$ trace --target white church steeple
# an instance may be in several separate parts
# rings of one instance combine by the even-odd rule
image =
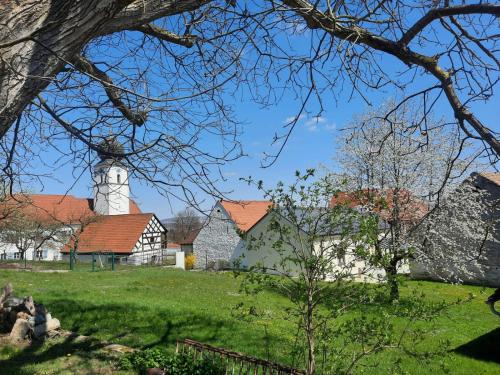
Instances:
[[[108,155],[99,154],[101,161],[94,166],[93,181],[94,211],[101,215],[114,215],[129,214],[130,208],[128,173],[127,169],[121,161]],[[111,152],[123,153],[123,146],[113,139],[108,139],[100,146]]]

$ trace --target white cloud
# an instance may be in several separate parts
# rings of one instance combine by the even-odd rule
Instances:
[[[323,116],[314,116],[309,118],[304,115],[300,115],[299,117],[293,116],[288,117],[284,120],[284,124],[289,124],[297,119],[297,123],[302,123],[308,131],[312,132],[316,132],[321,130],[325,130],[331,132],[336,129],[336,124],[332,122],[329,122],[328,118]]]
[[[325,117],[319,116],[314,116],[305,121],[305,125],[308,131],[315,132],[319,130],[319,125],[327,122],[327,120]]]
[[[317,125],[323,123],[324,123],[328,120],[324,117],[320,116],[314,116],[306,121],[305,124],[306,126],[310,126]]]
[[[332,123],[327,124],[325,127],[326,130],[331,132],[336,130],[336,124],[332,122]]]
[[[297,117],[297,116],[291,116],[286,118],[283,123],[286,124],[291,123],[291,122],[296,120],[299,121],[305,118],[305,115],[303,114],[302,113],[299,117],[298,115],[298,120]]]

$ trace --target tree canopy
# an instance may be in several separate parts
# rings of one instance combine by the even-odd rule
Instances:
[[[0,8],[0,133],[4,177],[13,180],[32,175],[33,145],[43,143],[74,165],[89,167],[96,153],[122,157],[132,170],[163,192],[178,188],[183,199],[196,203],[197,198],[189,186],[194,185],[203,192],[218,195],[219,166],[243,155],[238,136],[240,128],[232,107],[232,95],[246,89],[256,103],[266,106],[277,104],[285,91],[295,93],[297,113],[275,136],[278,152],[268,156],[267,165],[272,164],[287,142],[302,113],[309,111],[323,112],[325,108],[350,99],[355,95],[373,105],[371,94],[385,91],[398,98],[392,111],[406,102],[423,107],[422,116],[415,124],[424,134],[427,130],[427,115],[439,102],[446,102],[451,110],[447,125],[459,128],[461,140],[472,139],[481,144],[493,164],[500,154],[498,134],[493,125],[482,122],[474,111],[476,103],[493,102],[499,73],[497,24],[500,6],[494,3],[441,0],[388,1],[384,0],[330,1],[283,0],[255,1],[188,1],[122,0],[81,1],[44,0],[1,3]],[[120,156],[104,150],[98,145],[112,133],[125,147]],[[206,142],[217,144],[216,148],[206,149]],[[329,94],[335,99],[325,101]]]

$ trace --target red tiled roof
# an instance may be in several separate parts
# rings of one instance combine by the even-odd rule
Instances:
[[[65,224],[79,224],[83,221],[96,215],[93,209],[93,199],[87,198],[78,198],[71,195],[30,194],[17,194],[6,203],[10,205],[19,205],[19,209],[27,216],[33,217],[42,222],[57,222]],[[132,200],[130,200],[130,214],[139,214],[141,211],[137,204]]]
[[[167,248],[172,249],[180,249],[181,247],[181,245],[177,243],[176,243],[171,242],[167,243]]]
[[[221,200],[220,203],[230,216],[240,230],[245,232],[252,228],[253,226],[265,216],[272,202],[266,201],[229,201]]]
[[[193,231],[192,231],[188,234],[181,240],[178,242],[182,245],[186,245],[193,244],[194,241],[199,233],[199,230],[195,230]]]
[[[480,173],[481,176],[489,180],[499,186],[500,186],[500,173],[488,172],[487,172]]]
[[[78,240],[77,249],[77,253],[102,252],[111,252],[123,254],[130,254],[147,225],[154,216],[150,213],[148,214],[133,214],[123,215],[95,216],[94,220],[83,228],[83,230],[78,232],[76,236]],[[60,252],[64,253],[68,253],[70,248],[74,246],[75,240],[73,237]]]
[[[390,220],[395,213],[393,212],[394,200],[394,193],[395,189],[363,189],[363,190],[352,192],[340,192],[330,199],[330,208],[340,204],[346,205],[352,208],[361,207],[370,207],[374,212],[378,212],[384,220]],[[415,198],[407,189],[399,189],[397,200],[399,204],[399,216],[402,221],[419,221],[428,213],[428,206],[422,200]]]

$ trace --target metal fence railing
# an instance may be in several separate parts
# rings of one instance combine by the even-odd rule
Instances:
[[[239,353],[211,346],[203,343],[188,339],[177,340],[176,352],[190,356],[194,359],[200,358],[201,356],[205,355],[212,359],[223,367],[226,375],[306,375],[298,370],[269,361],[256,358]]]

